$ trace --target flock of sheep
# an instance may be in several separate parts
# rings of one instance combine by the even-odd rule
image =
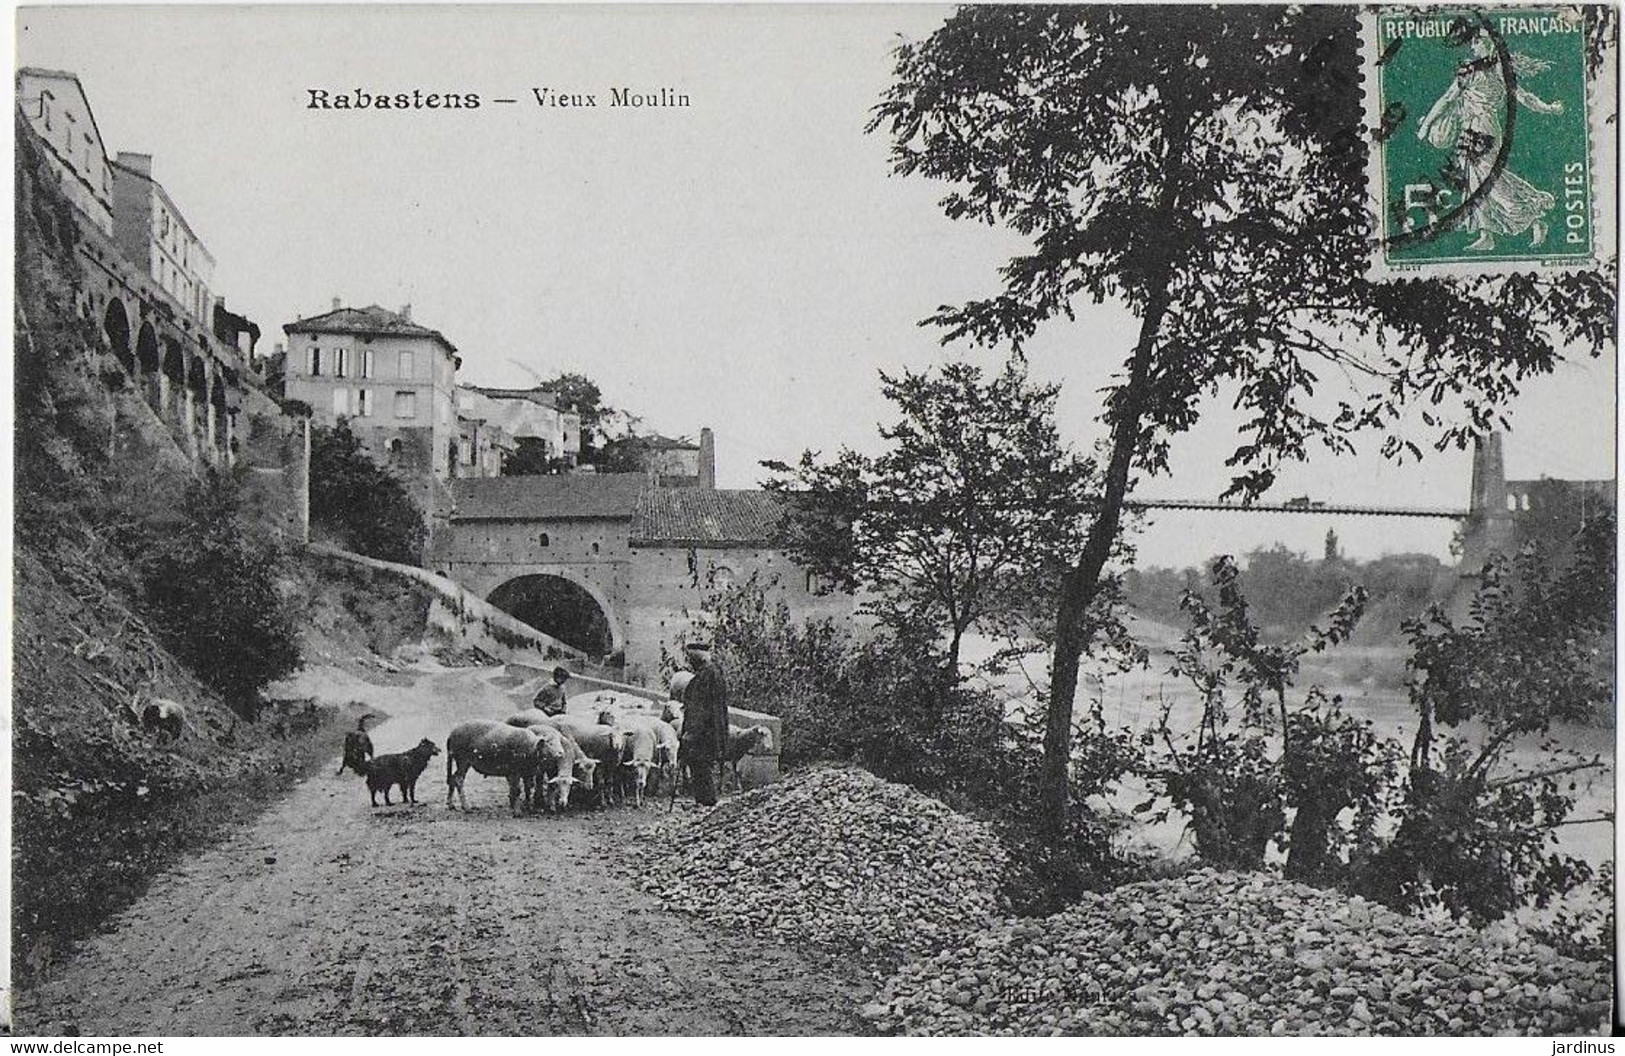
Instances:
[[[517,815],[526,810],[561,811],[575,798],[599,806],[630,800],[640,807],[664,786],[674,793],[684,767],[679,750],[682,715],[676,702],[668,702],[660,712],[600,708],[594,717],[577,712],[551,715],[532,707],[501,720],[474,720],[457,725],[446,738],[447,807],[468,809],[462,786],[469,770],[508,780],[510,809]],[[414,785],[439,748],[427,738],[409,752],[375,757],[363,720],[346,738],[341,774],[346,765],[366,777],[374,807],[380,791],[391,806],[390,791],[398,785],[404,802],[416,802]],[[772,733],[766,725],[730,730],[729,744],[719,765],[732,768],[735,786],[739,785],[739,763],[748,753],[773,750]]]

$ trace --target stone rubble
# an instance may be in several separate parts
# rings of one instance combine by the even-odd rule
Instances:
[[[1005,864],[1004,849],[991,829],[906,786],[889,783],[857,768],[817,767],[724,802],[711,811],[678,813],[642,830],[632,848],[641,884],[671,906],[723,924],[840,952],[856,952],[879,963],[897,963],[955,940],[959,931],[991,928],[1001,911],[996,896]]]
[[[1478,929],[1397,914],[1360,898],[1255,874],[1198,871],[1175,879],[1131,884],[1084,900],[1046,919],[1011,919],[908,965],[891,977],[862,1014],[876,1032],[918,1035],[1353,1035],[1570,1035],[1597,1032],[1608,1018],[1611,995],[1608,966],[1569,959],[1509,929]]]

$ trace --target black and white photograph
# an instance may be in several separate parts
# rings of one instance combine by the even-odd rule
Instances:
[[[1618,7],[1613,5],[217,4],[14,7],[12,471],[6,1030],[17,1039],[123,1038],[137,1056],[195,1038],[1115,1037],[1212,1046],[1220,1038],[1527,1038],[1535,1056],[1610,1052],[1616,1027]]]

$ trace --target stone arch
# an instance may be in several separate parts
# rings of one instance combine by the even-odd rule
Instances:
[[[148,405],[161,414],[164,400],[162,388],[161,358],[155,332],[150,322],[144,322],[137,337],[135,355]]]
[[[109,298],[103,318],[103,330],[111,352],[126,368],[133,377],[137,375],[137,364],[134,350],[131,345],[129,319],[122,302],[117,298]]]
[[[229,412],[226,394],[227,380],[216,373],[209,397],[210,415],[209,419],[210,431],[209,442],[222,450],[227,450]]]
[[[210,419],[210,373],[207,360],[204,356],[193,354],[187,356],[187,384],[189,418],[188,427],[197,438],[200,444],[206,445],[213,440]]]
[[[486,600],[533,627],[589,654],[602,656],[625,651],[625,631],[613,604],[596,584],[566,566],[529,566],[511,575],[486,593]]]
[[[166,336],[162,341],[162,372],[166,382],[164,412],[172,414],[176,406],[184,406],[183,394],[185,390],[186,378],[186,367],[184,353],[179,344]],[[184,422],[183,415],[176,415],[177,419]]]

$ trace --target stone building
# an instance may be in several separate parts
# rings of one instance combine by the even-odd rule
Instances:
[[[211,293],[215,261],[162,185],[152,177],[152,156],[121,151],[112,164],[114,235],[127,260],[141,268],[192,317],[212,327],[214,302]]]
[[[79,269],[72,286],[76,312],[98,328],[105,348],[117,361],[151,419],[131,424],[155,436],[166,432],[184,457],[199,463],[232,466],[244,457],[253,468],[288,474],[295,491],[303,488],[302,446],[303,422],[289,422],[261,394],[236,330],[248,334],[250,349],[258,327],[238,315],[224,328],[211,300],[183,300],[153,272],[150,253],[132,255],[118,236],[118,177],[108,160],[93,112],[77,77],[73,73],[27,68],[17,74],[16,134],[18,215],[27,212],[34,230],[50,244],[72,247]]]
[[[501,476],[506,459],[514,450],[515,442],[502,426],[494,424],[483,418],[465,416],[459,412],[458,425],[457,458],[453,473],[460,478]]]
[[[397,314],[374,304],[363,309],[344,307],[336,297],[331,311],[287,324],[282,328],[288,337],[284,378],[284,396],[310,404],[315,422],[331,427],[341,418],[378,462],[445,481],[453,477],[456,438],[455,373],[459,363],[456,347],[439,332],[412,321],[408,305]]]
[[[16,76],[17,106],[45,149],[45,156],[57,179],[59,192],[100,232],[110,240],[114,235],[113,192],[113,171],[87,97],[75,73],[26,66]]]
[[[572,467],[580,456],[582,439],[580,416],[560,408],[555,394],[540,388],[512,389],[460,384],[457,395],[459,414],[473,420],[483,420],[490,428],[499,428],[516,446],[522,441],[534,441],[540,444],[546,457],[561,460]]]
[[[450,481],[455,474],[459,433],[455,395],[455,375],[460,363],[455,346],[440,332],[412,321],[409,305],[394,313],[382,307],[349,308],[335,297],[331,311],[283,325],[287,340],[282,384],[285,397],[309,404],[314,423],[331,428],[342,418],[370,456],[398,478],[426,517],[430,549],[440,544],[451,507]]]
[[[644,468],[666,485],[711,488],[715,488],[715,464],[714,435],[710,428],[702,428],[698,443],[682,438],[670,438],[655,434],[641,439]]]
[[[435,568],[508,612],[571,644],[601,635],[604,651],[623,654],[630,681],[657,677],[662,649],[669,650],[711,593],[755,576],[798,617],[851,617],[857,606],[851,595],[819,595],[816,582],[772,544],[782,510],[767,492],[660,486],[647,472],[468,479],[454,481],[455,504],[447,546],[437,553]],[[561,613],[576,625],[559,625]]]

